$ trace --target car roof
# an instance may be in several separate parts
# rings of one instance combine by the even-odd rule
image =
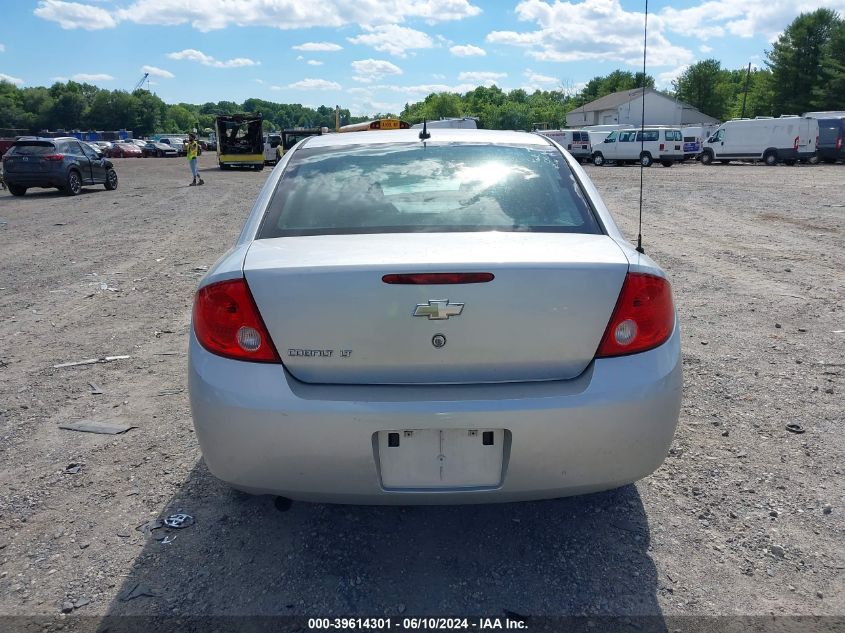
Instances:
[[[430,135],[429,142],[512,144],[531,146],[549,146],[549,140],[539,135],[518,131],[440,128],[433,128],[428,131]],[[420,127],[415,129],[332,133],[308,137],[301,147],[315,148],[324,147],[396,144],[419,142]]]

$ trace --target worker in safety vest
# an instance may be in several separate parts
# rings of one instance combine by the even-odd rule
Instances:
[[[189,186],[204,185],[204,180],[198,176],[197,159],[199,151],[199,146],[195,133],[190,133],[188,140],[185,146],[186,150],[186,154],[191,170],[193,176],[193,180]]]

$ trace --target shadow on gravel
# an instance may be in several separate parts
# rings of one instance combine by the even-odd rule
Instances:
[[[138,615],[149,616],[371,616],[425,615],[434,616],[480,615],[502,617],[506,611],[527,615],[646,615],[663,622],[656,597],[657,573],[648,553],[649,531],[640,497],[634,486],[592,495],[543,502],[466,506],[424,506],[412,507],[324,505],[295,502],[285,511],[278,510],[272,497],[252,497],[232,491],[214,479],[201,461],[161,516],[181,511],[195,516],[195,525],[179,530],[155,529],[149,538],[137,533],[137,540],[148,539],[101,626],[131,620],[112,616]],[[166,531],[170,544],[161,543]]]

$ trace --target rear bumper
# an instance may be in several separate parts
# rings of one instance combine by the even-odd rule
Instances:
[[[8,184],[30,188],[35,187],[49,188],[56,187],[63,187],[66,183],[67,177],[65,173],[47,173],[43,172],[37,173],[13,172],[4,172],[4,181]]]
[[[263,154],[219,154],[218,159],[220,164],[241,165],[254,165],[258,164],[263,165],[265,160]]]
[[[233,486],[249,492],[277,494],[296,499],[339,503],[422,504],[499,502],[559,497],[608,489],[631,483],[653,472],[663,462],[677,424],[682,390],[680,337],[677,326],[670,340],[657,349],[632,356],[595,360],[578,379],[557,382],[477,385],[410,386],[350,386],[303,384],[290,376],[282,366],[234,361],[210,354],[191,336],[189,366],[190,397],[195,428],[206,464],[214,475]],[[386,490],[381,483],[375,434],[382,430],[500,428],[509,431],[501,485],[491,489]]]

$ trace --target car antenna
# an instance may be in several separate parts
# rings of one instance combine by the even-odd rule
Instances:
[[[427,122],[425,118],[424,118],[422,131],[419,134],[419,139],[423,141],[427,140],[431,137],[430,133],[427,132]]]
[[[643,68],[642,81],[642,96],[641,127],[640,135],[641,139],[641,157],[644,151],[644,127],[646,88],[646,68],[647,34],[648,0],[645,0],[644,29]],[[644,166],[641,158],[640,163],[640,180],[639,203],[639,213],[637,242],[636,251],[642,254],[645,253],[642,243],[642,218],[643,196],[643,186]]]

